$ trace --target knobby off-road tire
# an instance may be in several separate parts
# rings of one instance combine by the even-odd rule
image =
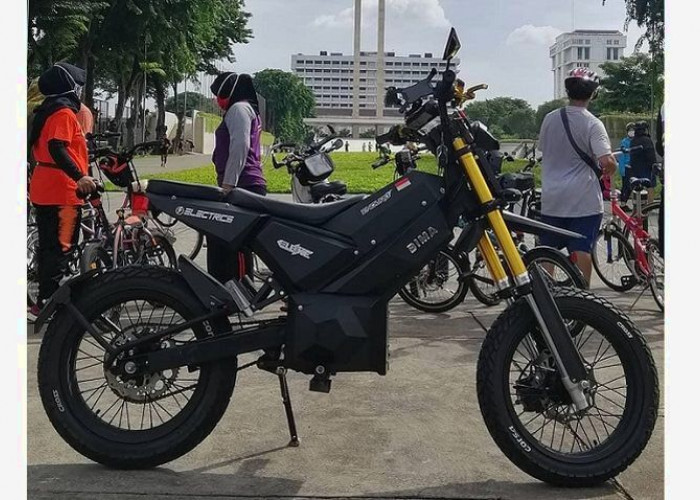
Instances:
[[[424,266],[415,277],[400,290],[398,294],[406,303],[419,310],[430,313],[439,313],[448,311],[463,302],[469,288],[468,283],[463,278],[465,272],[464,265],[452,249],[446,248],[439,252],[437,256]],[[436,292],[437,297],[431,298],[427,295],[432,292]]]
[[[79,453],[92,460],[114,468],[139,469],[153,467],[175,459],[190,451],[209,435],[224,413],[230,400],[235,382],[237,359],[233,358],[200,365],[191,372],[186,367],[158,373],[161,386],[153,383],[151,395],[139,395],[123,381],[112,379],[111,385],[102,364],[104,357],[79,361],[87,351],[94,352],[97,344],[65,309],[60,309],[49,325],[40,350],[38,364],[38,381],[41,400],[51,423],[64,440]],[[138,337],[138,328],[131,328],[127,316],[134,317],[135,311],[159,304],[144,321],[150,322],[152,332],[156,315],[172,311],[180,318],[176,323],[202,315],[205,310],[176,271],[154,266],[129,266],[104,273],[91,280],[73,297],[74,303],[91,324],[106,334],[102,337],[114,344],[116,333],[109,339],[104,318],[114,320],[113,311],[133,309],[118,320],[122,338]],[[187,398],[184,391],[174,398],[178,406],[162,397],[157,408],[158,396],[152,396],[157,389],[163,393],[167,383],[177,388],[176,380],[183,384],[195,377],[197,381],[191,390],[191,397]],[[188,340],[214,335],[231,329],[226,318],[195,326]],[[78,363],[97,363],[81,365],[80,370],[88,367],[104,379],[93,382],[79,382]],[[111,398],[123,404],[120,410],[106,409],[102,413],[93,411],[101,395],[105,394],[102,407],[106,407]],[[108,382],[99,396],[90,396],[79,384],[100,383]],[[177,342],[172,340],[150,347],[166,349]],[[153,408],[161,417],[161,424],[153,426]],[[144,429],[144,417],[148,424],[148,414],[151,418],[151,427]],[[170,405],[172,413],[163,414],[165,404]],[[149,405],[149,414],[139,404],[144,401]],[[120,417],[106,421],[111,412]],[[136,408],[129,414],[129,404]]]
[[[536,345],[544,345],[531,310],[525,299],[520,299],[506,309],[496,320],[486,336],[477,364],[477,390],[482,415],[489,432],[500,449],[516,466],[537,479],[560,486],[576,487],[593,486],[614,477],[628,467],[643,451],[653,431],[657,416],[659,398],[658,377],[652,355],[642,335],[632,321],[607,301],[588,292],[566,288],[559,288],[554,291],[555,300],[563,318],[585,323],[589,327],[574,338],[587,366],[593,365],[591,383],[596,390],[594,405],[580,420],[571,411],[572,405],[562,404],[570,411],[560,413],[556,407],[531,396],[540,392],[522,391],[517,396],[512,362],[527,350],[523,346],[530,339],[530,349],[545,355]],[[540,375],[546,378],[522,377],[527,369],[536,370],[538,366],[522,363],[518,383],[532,385],[539,381],[547,394],[568,399],[552,362]],[[588,449],[571,437],[569,429],[574,429],[579,440],[588,440]],[[591,359],[600,347],[608,350],[599,361]],[[607,419],[608,427],[599,424],[595,433],[589,428],[598,420]],[[607,380],[612,372],[623,371],[623,379]],[[601,346],[594,339],[591,327],[600,332]],[[613,405],[608,400],[619,400],[624,393],[624,404]],[[565,423],[556,422],[571,417],[565,433]],[[537,412],[549,412],[550,420]],[[619,359],[619,367],[614,362],[615,356]],[[584,434],[584,425],[590,429]]]

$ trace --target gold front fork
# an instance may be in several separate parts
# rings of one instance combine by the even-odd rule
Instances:
[[[529,278],[526,267],[506,225],[500,209],[488,211],[487,217],[496,237],[498,244],[502,250],[516,285],[520,285],[529,282]],[[475,159],[473,153],[469,152],[459,156],[459,161],[464,170],[482,205],[494,201],[493,196]],[[507,274],[488,235],[484,233],[478,243],[478,247],[492,276],[501,290],[507,283]],[[456,138],[453,142],[454,151],[460,151],[468,146],[462,138]]]

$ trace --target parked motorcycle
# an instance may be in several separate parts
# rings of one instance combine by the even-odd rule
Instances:
[[[292,143],[279,143],[272,146],[271,151],[272,164],[275,169],[285,167],[290,175],[292,196],[295,203],[325,203],[339,200],[347,191],[347,185],[340,181],[328,181],[334,170],[334,164],[328,153],[342,148],[344,144],[343,140],[337,137],[332,126],[328,125],[330,134],[301,148]],[[278,161],[274,153],[284,150],[288,151],[282,160]]]
[[[152,266],[91,272],[72,279],[53,295],[37,320],[39,327],[53,313],[39,353],[38,372],[39,393],[50,421],[66,442],[89,459],[114,467],[136,469],[156,466],[180,457],[198,445],[216,425],[229,404],[238,371],[237,356],[263,350],[253,365],[278,376],[293,445],[299,444],[286,379],[287,369],[310,375],[310,391],[330,392],[332,377],[347,372],[388,373],[387,301],[450,241],[459,216],[473,222],[468,229],[469,246],[479,246],[502,296],[512,301],[491,326],[482,345],[477,366],[477,393],[484,422],[497,445],[516,466],[542,481],[567,486],[586,486],[600,483],[624,471],[644,450],[656,421],[659,395],[657,371],[649,349],[637,326],[608,301],[584,291],[564,288],[551,291],[536,267],[528,273],[501,214],[505,201],[495,196],[479,154],[494,138],[450,108],[468,98],[449,64],[461,45],[453,28],[443,57],[447,64],[438,83],[432,82],[437,70],[419,84],[389,92],[388,105],[399,105],[409,125],[411,115],[422,110],[440,120],[431,137],[405,126],[396,135],[427,143],[441,165],[439,176],[416,170],[369,196],[321,204],[287,203],[234,188],[227,196],[217,187],[151,180],[146,189],[150,204],[202,232],[226,242],[234,252],[243,245],[253,248],[273,273],[253,295],[237,281],[220,283],[182,254],[178,270]],[[286,297],[289,313],[273,319],[256,318],[255,312]],[[485,230],[492,229],[504,259],[506,270]]]

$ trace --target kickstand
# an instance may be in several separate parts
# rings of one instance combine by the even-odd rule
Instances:
[[[628,312],[632,311],[632,310],[641,297],[646,291],[649,287],[649,286],[648,282],[642,289],[640,293],[639,293],[637,297],[631,305],[628,310]]]
[[[286,369],[282,367],[278,367],[276,371],[279,379],[282,398],[290,433],[291,439],[288,446],[293,447],[298,447],[300,442],[297,433],[294,416],[291,403],[288,387],[286,376]]]

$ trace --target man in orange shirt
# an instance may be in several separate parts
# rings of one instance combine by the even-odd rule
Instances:
[[[77,243],[80,224],[82,198],[96,189],[95,181],[88,175],[88,154],[84,134],[76,115],[80,108],[80,92],[85,81],[85,71],[68,63],[57,63],[42,74],[39,79],[39,89],[45,98],[41,105],[35,109],[28,145],[36,162],[30,181],[29,198],[35,208],[39,241],[37,258],[39,285],[38,304],[32,307],[31,314],[37,314],[45,301],[57,290],[69,256]]]

